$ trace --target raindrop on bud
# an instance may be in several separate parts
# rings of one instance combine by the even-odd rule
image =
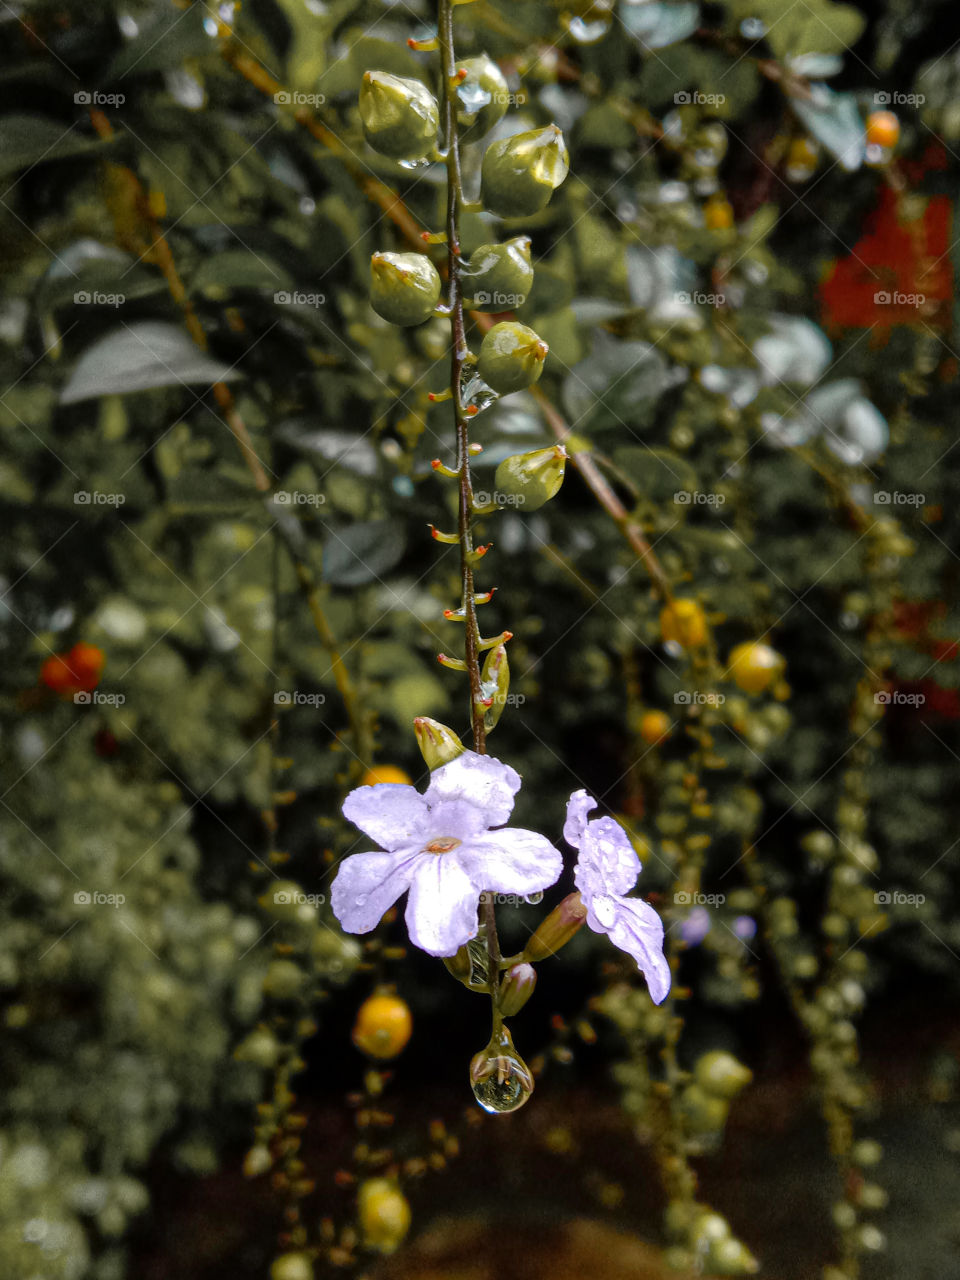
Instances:
[[[519,1109],[531,1096],[534,1086],[533,1077],[528,1067],[515,1051],[510,1033],[506,1028],[495,1032],[485,1049],[474,1056],[470,1065],[469,1074],[474,1096],[481,1107],[489,1114],[505,1114]]]

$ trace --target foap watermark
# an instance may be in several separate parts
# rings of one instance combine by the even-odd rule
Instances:
[[[282,905],[298,905],[321,906],[326,903],[326,894],[308,894],[301,891],[287,890],[276,890],[273,895],[274,903]]]
[[[274,693],[273,701],[276,706],[308,706],[316,708],[324,705],[326,698],[325,694],[308,692],[297,690],[282,690]]]
[[[297,106],[306,106],[315,107],[324,105],[326,101],[325,94],[308,93],[292,90],[281,90],[274,94],[274,101],[276,105]]]
[[[326,301],[325,295],[321,293],[294,291],[277,291],[274,295],[274,302],[278,305],[310,306],[316,308],[324,306]]]
[[[73,301],[75,305],[109,306],[116,309],[124,305],[126,301],[126,295],[119,293],[107,293],[96,290],[91,291],[79,291],[74,294]]]
[[[674,493],[673,498],[674,503],[678,505],[693,505],[722,506],[726,500],[725,495],[709,492],[680,490]]]
[[[504,310],[514,309],[523,305],[526,300],[526,295],[521,293],[514,293],[478,291],[474,296],[475,304],[495,307]]]
[[[874,694],[874,703],[882,706],[900,706],[919,707],[925,704],[926,698],[924,694],[894,690],[892,691],[879,691]]]
[[[107,693],[97,690],[90,691],[78,691],[73,694],[73,702],[78,705],[98,705],[118,707],[126,703],[126,697],[121,693]]]
[[[919,106],[925,104],[926,96],[922,94],[906,93],[899,91],[876,91],[872,97],[876,106]]]
[[[517,507],[523,506],[526,500],[524,495],[507,493],[496,490],[492,492],[480,491],[475,494],[476,506],[487,507],[491,506],[504,507],[512,506]]]
[[[892,305],[919,308],[926,304],[926,296],[921,293],[907,293],[895,290],[893,291],[881,290],[874,293],[874,305]]]
[[[127,498],[121,493],[109,493],[98,491],[75,491],[73,499],[75,505],[104,506],[111,506],[118,507],[124,504]]]
[[[527,895],[496,893],[485,891],[480,894],[480,903],[508,906],[536,905],[542,900],[543,895],[540,891]]]
[[[673,98],[675,105],[720,106],[727,101],[725,94],[711,93],[706,94],[694,89],[694,91],[680,91],[675,93]]]
[[[709,293],[697,291],[691,292],[682,291],[675,294],[675,301],[681,305],[702,305],[716,307],[721,307],[725,305],[726,297],[723,293]]]
[[[120,107],[126,100],[126,95],[119,93],[105,93],[98,90],[81,90],[74,93],[74,104],[98,107]]]
[[[898,491],[877,491],[874,495],[873,500],[875,505],[907,505],[920,506],[926,504],[926,496],[923,494]]]
[[[529,101],[529,95],[523,90],[513,92],[509,91],[495,91],[492,96],[492,101],[498,105],[513,106],[523,106]]]
[[[891,906],[919,906],[925,903],[926,899],[925,895],[907,893],[897,890],[891,891],[879,891],[874,893],[874,901],[876,905]]]
[[[109,906],[117,908],[123,905],[126,901],[126,896],[121,893],[106,893],[101,891],[77,890],[73,896],[73,900],[76,905],[83,906]]]
[[[674,893],[674,904],[682,906],[722,906],[726,901],[726,896],[722,894],[705,894],[698,891],[681,891]]]
[[[324,505],[326,501],[326,495],[322,493],[300,491],[276,491],[273,496],[273,502],[278,505],[289,506],[298,506],[302,505],[317,506]]]
[[[697,690],[680,690],[674,694],[674,703],[681,705],[705,705],[718,706],[723,704],[726,699],[724,694],[713,692],[705,692]]]

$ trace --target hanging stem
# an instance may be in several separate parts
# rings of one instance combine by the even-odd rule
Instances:
[[[451,325],[451,389],[456,428],[459,493],[458,533],[460,546],[462,606],[465,623],[465,659],[469,683],[471,720],[475,752],[486,753],[486,733],[482,700],[479,637],[471,557],[473,550],[472,519],[473,494],[469,462],[469,429],[461,394],[462,373],[468,352],[466,339],[460,266],[460,218],[463,196],[457,121],[456,72],[453,27],[453,0],[438,0],[438,32],[443,93],[443,120],[446,151],[447,185],[447,216],[446,221],[449,313]],[[494,1007],[494,1024],[498,1022],[498,1000],[500,951],[493,894],[482,896],[480,910],[487,944],[489,981]]]

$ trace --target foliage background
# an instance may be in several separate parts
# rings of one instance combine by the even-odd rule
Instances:
[[[2,312],[3,716],[0,973],[4,1019],[0,1263],[7,1276],[110,1279],[129,1272],[126,1236],[156,1187],[237,1166],[265,1073],[232,1051],[256,1020],[273,1016],[261,988],[277,934],[256,900],[280,873],[321,894],[352,837],[337,817],[343,788],[377,760],[425,775],[410,725],[415,714],[467,728],[461,685],[434,658],[456,643],[441,613],[458,593],[456,550],[430,542],[425,525],[450,526],[450,496],[429,460],[453,460],[449,413],[426,398],[445,383],[445,322],[401,332],[375,317],[366,300],[370,252],[411,247],[384,191],[398,191],[415,226],[440,227],[445,191],[438,165],[411,173],[364,147],[355,103],[367,67],[430,78],[431,60],[403,43],[433,21],[422,5],[264,0],[242,6],[58,3],[5,6],[0,91]],[[767,950],[733,938],[734,915],[761,915],[740,857],[754,840],[769,891],[798,903],[800,948],[814,949],[833,873],[803,839],[815,828],[860,834],[877,854],[845,938],[869,937],[868,1007],[901,1009],[920,991],[956,996],[957,539],[955,241],[958,56],[944,5],[643,4],[585,10],[486,0],[457,10],[458,52],[496,58],[516,95],[499,133],[556,119],[571,146],[571,176],[542,215],[499,230],[532,235],[537,283],[518,315],[551,343],[542,391],[574,433],[569,450],[600,461],[670,581],[706,608],[719,650],[767,632],[787,661],[788,699],[747,699],[731,687],[714,733],[704,892],[728,897],[682,971],[692,988],[680,1062],[718,1043],[746,1058],[758,1079],[785,1069],[783,1003]],[[565,797],[582,784],[631,825],[645,850],[643,887],[678,929],[690,912],[674,899],[682,778],[698,740],[683,731],[676,695],[692,688],[682,654],[664,649],[647,567],[572,464],[560,495],[539,513],[492,516],[482,582],[500,588],[488,613],[511,632],[512,694],[493,749],[525,775],[516,818],[558,839]],[[364,1073],[348,1037],[351,1012],[377,979],[396,981],[413,1007],[439,1099],[455,1114],[478,1009],[433,963],[369,956],[342,992],[359,956],[323,909],[297,943],[311,992],[324,991],[303,1094],[324,1125]],[[572,1018],[588,995],[628,976],[590,934],[545,968],[529,1019],[531,1056],[555,1009]],[[498,460],[556,439],[541,401],[520,392],[477,418],[477,487],[490,489]],[[851,700],[865,671],[902,701],[891,706],[863,771],[869,806],[843,789]],[[105,650],[104,703],[61,701],[36,684],[41,661],[82,639]],[[895,165],[845,164],[879,95],[908,95]],[[610,1093],[606,1064],[624,1054],[612,1030],[555,1087]],[[228,386],[268,485],[290,502],[260,493],[210,383]],[[431,1079],[413,1070],[398,1078],[411,1100],[397,1149],[418,1151]],[[849,417],[809,392],[852,377],[882,416]],[[790,142],[810,132],[823,143],[816,172],[802,182],[788,176]],[[843,56],[825,107],[809,108],[802,89],[825,55]],[[663,706],[677,726],[662,750],[639,741],[639,714]],[[325,1171],[306,1217],[351,1213]],[[467,251],[498,229],[488,214],[466,217]],[[879,911],[874,892],[924,894],[923,905]],[[704,226],[708,198],[731,201],[732,227]],[[506,908],[504,931],[521,940],[536,911]],[[955,1059],[934,1059],[939,1100],[950,1099]],[[781,373],[753,386],[759,340],[768,333],[765,365]],[[879,290],[926,296],[922,306],[874,301]],[[125,895],[121,908],[76,901],[82,892]],[[208,339],[202,353],[184,323],[184,302]],[[313,700],[277,711],[276,693],[297,690]],[[478,174],[480,145],[467,148],[467,184]],[[276,102],[276,83],[316,102]],[[877,1258],[872,1275],[908,1274]],[[876,492],[909,495],[882,510]],[[747,1219],[736,1230],[762,1255]]]

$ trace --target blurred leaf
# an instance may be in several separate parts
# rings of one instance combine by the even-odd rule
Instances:
[[[405,536],[403,526],[397,520],[384,520],[359,522],[336,529],[328,526],[323,542],[322,576],[324,581],[336,586],[359,586],[380,579],[402,559],[405,548]]]
[[[21,169],[38,163],[99,152],[114,144],[83,135],[80,121],[65,125],[47,117],[23,114],[10,114],[0,117],[0,176],[10,175]]]
[[[834,3],[829,0],[803,0],[799,3],[784,5],[783,0],[735,0],[730,7],[731,13],[737,21],[747,18],[759,19],[766,28],[766,39],[774,53],[781,59],[808,54],[837,54],[848,50],[859,39],[866,23],[866,16],[853,6]]]
[[[700,19],[699,4],[688,0],[678,0],[674,4],[664,0],[625,0],[620,7],[620,17],[627,30],[649,49],[659,49],[683,40],[697,29]]]
[[[791,98],[793,109],[806,127],[837,159],[845,170],[852,171],[860,168],[865,157],[866,140],[864,127],[855,97],[850,93],[838,93],[821,81],[810,84],[811,97],[807,99],[794,94]]]
[[[62,405],[110,394],[119,394],[175,385],[211,384],[240,378],[242,374],[201,351],[184,330],[174,325],[158,321],[139,321],[110,332],[85,351],[78,361],[59,399]]]
[[[591,354],[572,369],[563,381],[562,400],[574,430],[591,429],[620,424],[638,425],[637,415],[650,407],[666,387],[666,367],[664,359],[651,344],[641,341],[620,341],[601,331],[595,331]]]
[[[215,41],[204,29],[205,6],[198,4],[192,4],[183,9],[161,7],[116,56],[106,72],[105,82],[112,85],[128,76],[141,77],[148,73],[178,67],[188,58],[215,52]]]

